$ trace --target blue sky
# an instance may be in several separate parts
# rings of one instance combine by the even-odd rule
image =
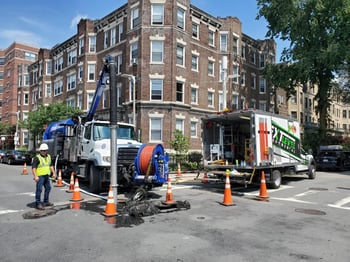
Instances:
[[[58,1],[46,0],[10,0],[1,2],[0,35],[0,48],[6,48],[14,41],[25,43],[38,47],[51,48],[56,44],[64,41],[76,33],[76,23],[83,17],[93,19],[101,18],[105,16],[127,2],[127,0],[62,0]],[[191,3],[206,12],[216,17],[237,16],[242,22],[242,29],[244,33],[256,39],[264,39],[267,29],[265,20],[255,20],[258,11],[257,7],[256,0],[191,0]],[[277,58],[279,58],[283,47],[287,45],[283,42],[277,41]]]

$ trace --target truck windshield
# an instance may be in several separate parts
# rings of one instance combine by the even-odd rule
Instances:
[[[93,139],[95,140],[110,139],[110,126],[107,124],[95,124],[94,126]],[[118,139],[122,139],[135,140],[135,135],[134,128],[130,126],[118,125],[117,132],[117,137]]]

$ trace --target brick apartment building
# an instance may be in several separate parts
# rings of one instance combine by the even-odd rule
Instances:
[[[125,4],[104,17],[96,20],[82,19],[77,26],[77,33],[50,49],[39,49],[15,43],[5,50],[0,50],[0,86],[3,90],[0,94],[2,105],[2,121],[7,121],[13,124],[17,122],[17,111],[21,120],[26,118],[30,110],[36,110],[39,105],[61,102],[87,111],[92,100],[103,61],[108,56],[114,57],[117,74],[117,101],[113,101],[112,105],[117,107],[119,121],[135,123],[140,140],[145,143],[162,143],[166,149],[170,149],[169,141],[173,139],[173,133],[177,128],[190,138],[190,150],[201,150],[201,119],[204,115],[221,111],[226,107],[231,110],[254,108],[292,116],[304,124],[317,123],[311,89],[299,88],[295,97],[287,101],[285,93],[278,89],[274,92],[273,87],[260,75],[266,63],[275,63],[275,43],[271,40],[257,40],[243,33],[241,21],[236,17],[215,17],[192,5],[189,0],[176,1],[158,0],[130,0]],[[110,103],[109,86],[106,86],[97,113],[98,118],[109,118]],[[19,145],[27,145],[31,148],[27,130],[19,128]],[[13,60],[12,52],[17,54],[23,49],[23,59]],[[126,75],[135,76],[135,101],[133,101],[133,83]],[[227,69],[223,68],[223,61],[227,59]],[[134,104],[136,109],[134,122],[133,111]],[[19,61],[15,67],[11,61]],[[224,84],[227,92],[223,95]]]
[[[24,144],[28,144],[29,135],[26,129],[19,133],[18,122],[27,118],[29,110],[29,87],[30,89],[29,81],[28,66],[37,60],[37,54],[39,49],[28,45],[14,42],[8,48],[0,50],[0,113],[1,121],[16,125],[16,132],[13,134],[0,134],[1,138],[1,148],[10,148],[17,147]]]
[[[244,34],[240,20],[235,17],[217,18],[191,5],[190,1],[129,0],[127,4],[120,7],[103,18],[96,20],[82,19],[77,27],[77,34],[48,50],[40,49],[37,61],[29,66],[30,80],[30,93],[29,102],[31,110],[35,110],[38,105],[61,101],[66,104],[87,110],[94,94],[99,72],[106,56],[114,57],[118,75],[117,78],[118,98],[112,106],[117,106],[119,120],[136,124],[140,140],[146,143],[162,143],[166,149],[170,148],[169,141],[173,139],[173,133],[177,128],[190,138],[191,150],[201,150],[201,116],[228,108],[233,109],[256,108],[271,111],[270,85],[261,77],[261,71],[265,64],[275,62],[275,43],[270,40],[256,40]],[[103,95],[98,112],[99,118],[109,118],[109,88],[107,87]],[[133,116],[133,90],[132,81],[120,74],[134,75],[136,81],[135,96],[136,118],[134,123]],[[222,58],[227,56],[227,78],[223,78]],[[226,100],[228,105],[224,105],[223,84],[227,85]]]

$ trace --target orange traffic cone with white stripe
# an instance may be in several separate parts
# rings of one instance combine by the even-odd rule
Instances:
[[[182,176],[181,172],[181,168],[180,163],[178,163],[177,176],[177,177],[181,177]]]
[[[171,180],[170,176],[168,176],[167,191],[166,196],[166,200],[163,202],[166,204],[173,204],[174,202],[172,190],[171,185]]]
[[[117,215],[116,206],[114,200],[114,196],[112,188],[112,186],[110,186],[108,196],[106,207],[104,212],[102,213],[103,215],[108,217]]]
[[[63,187],[64,185],[63,184],[61,172],[61,169],[59,169],[58,174],[58,178],[57,183],[53,186],[58,187]]]
[[[231,191],[230,178],[230,171],[228,168],[226,171],[226,177],[224,193],[224,199],[222,203],[221,204],[226,206],[230,206],[234,205],[233,203]]]
[[[78,178],[75,179],[74,190],[71,201],[76,201],[74,202],[81,201],[83,200],[83,198],[81,198],[80,190],[78,180]]]
[[[70,180],[70,184],[68,190],[66,190],[66,192],[71,193],[75,192],[74,191],[74,172],[72,172],[71,175]]]
[[[28,175],[27,166],[27,165],[28,164],[24,163],[23,169],[21,174],[24,175]]]
[[[264,171],[262,171],[261,174],[261,180],[259,196],[256,197],[260,200],[264,200],[267,201],[267,200],[269,197],[267,190],[265,176]]]
[[[202,183],[209,183],[209,179],[207,174],[205,171],[202,181]]]

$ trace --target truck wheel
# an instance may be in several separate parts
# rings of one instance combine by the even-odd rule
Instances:
[[[93,164],[90,164],[89,169],[89,188],[92,193],[99,193],[101,190],[101,184],[99,171],[97,167]]]
[[[272,175],[271,173],[271,178],[269,183],[269,187],[273,189],[276,189],[280,187],[282,179],[281,174],[279,170],[273,170]]]
[[[308,178],[311,179],[315,179],[316,175],[316,169],[314,164],[311,164],[309,167],[308,174]]]

